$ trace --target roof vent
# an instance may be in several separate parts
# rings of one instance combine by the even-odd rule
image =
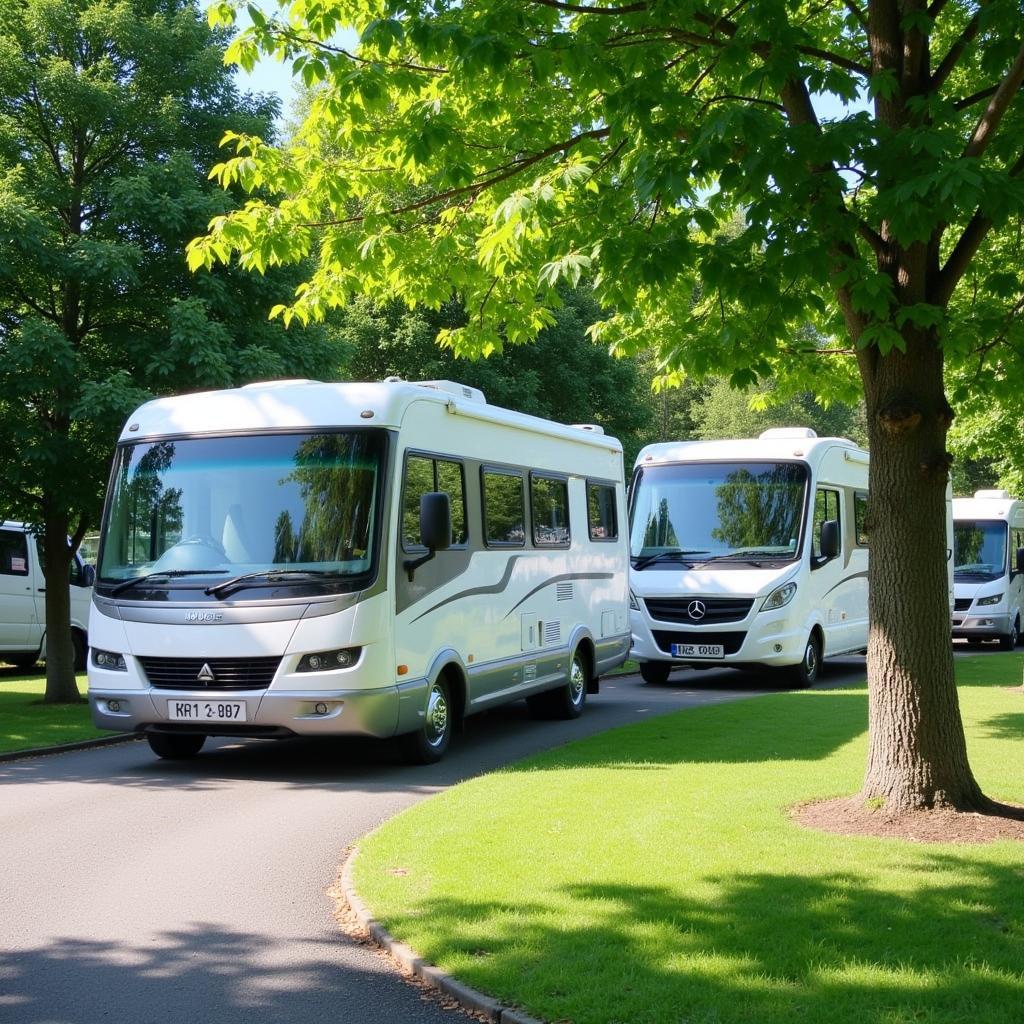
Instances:
[[[983,489],[975,491],[974,495],[974,499],[985,499],[1008,500],[1012,500],[1009,492],[1003,489]]]
[[[605,431],[600,425],[592,424],[573,424],[574,429],[578,429],[595,434],[604,435]]]
[[[418,386],[432,389],[486,405],[486,398],[481,390],[449,380],[435,380],[433,381],[421,381],[413,382]]]
[[[765,440],[784,439],[798,439],[815,438],[819,435],[812,429],[807,427],[782,427],[778,428],[771,428],[764,431],[759,435],[759,439]]]

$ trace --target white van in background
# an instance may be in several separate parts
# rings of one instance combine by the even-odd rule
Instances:
[[[441,757],[458,722],[465,716],[522,698],[541,716],[575,718],[603,672],[623,663],[629,650],[628,567],[621,444],[596,427],[568,426],[490,406],[478,390],[448,381],[415,383],[393,380],[380,383],[276,382],[152,401],[132,414],[118,443],[102,526],[99,564],[91,619],[90,702],[97,727],[144,733],[159,757],[195,756],[208,735],[275,737],[318,735],[402,736],[410,758],[424,763]]]
[[[664,443],[647,446],[637,457],[630,493],[632,653],[646,682],[664,682],[673,666],[774,666],[786,668],[796,686],[814,683],[823,657],[865,650],[868,637],[868,547],[864,522],[868,495],[868,454],[846,438],[818,438],[810,428],[768,429],[756,439]]]
[[[1013,499],[1006,490],[977,490],[972,498],[956,498],[953,502],[954,536],[954,596],[953,637],[976,643],[989,639],[998,640],[1002,650],[1012,650],[1019,641],[1024,610],[1024,502]]]
[[[21,522],[3,521],[0,525],[0,659],[21,668],[30,668],[45,654],[45,580],[36,539]],[[86,666],[87,628],[91,595],[92,567],[84,565],[77,554],[72,566],[70,583],[72,636],[76,669],[83,672]]]

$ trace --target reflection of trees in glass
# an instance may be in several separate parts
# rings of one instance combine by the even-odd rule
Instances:
[[[664,496],[658,503],[657,511],[651,514],[646,527],[643,544],[644,548],[662,548],[671,547],[676,548],[680,547],[675,528],[670,518],[668,500]]]
[[[613,488],[605,485],[595,484],[590,484],[587,488],[588,521],[591,539],[614,539],[617,535],[615,499],[615,492]]]
[[[402,525],[402,542],[406,549],[420,547],[420,498],[425,492],[443,492],[449,495],[452,529],[452,545],[460,545],[466,543],[467,538],[463,476],[461,464],[448,460],[436,460],[420,456],[409,456],[406,463],[406,473],[403,488]]]
[[[569,513],[567,484],[564,480],[533,476],[531,484],[532,518],[533,523],[534,543],[540,545],[558,545],[570,543]]]
[[[121,499],[121,506],[127,509],[124,539],[124,561],[130,564],[155,560],[169,547],[180,540],[183,523],[183,511],[181,505],[181,488],[165,488],[162,476],[171,466],[175,453],[175,442],[165,441],[151,444],[141,457],[133,475],[127,471],[135,450],[126,448],[122,477],[127,494]]]
[[[379,457],[379,441],[372,435],[339,433],[315,435],[304,440],[297,447],[294,458],[296,467],[286,480],[297,482],[304,507],[303,516],[294,550],[293,562],[329,562],[369,558],[370,531]]]
[[[719,525],[712,530],[711,537],[733,548],[790,548],[795,543],[799,504],[804,484],[795,480],[793,468],[785,465],[775,465],[756,473],[745,467],[729,473],[715,489]]]
[[[821,553],[821,528],[825,521],[840,521],[839,502],[839,492],[828,489],[820,488],[816,490],[812,526],[812,556],[819,557]]]
[[[489,542],[523,544],[525,540],[523,492],[521,476],[488,471],[483,473],[485,506],[485,518],[487,526],[487,538]]]
[[[1003,568],[1005,561],[1005,549],[1006,527],[1001,523],[956,522],[954,528],[955,570],[980,566],[990,567],[990,571],[998,571]]]
[[[289,510],[283,510],[278,516],[275,523],[274,536],[274,563],[288,563],[296,561],[298,538],[294,530],[291,516]]]

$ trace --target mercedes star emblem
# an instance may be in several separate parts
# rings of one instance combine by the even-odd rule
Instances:
[[[696,620],[703,619],[706,613],[706,607],[703,601],[697,600],[692,600],[687,607],[687,611],[690,618]]]

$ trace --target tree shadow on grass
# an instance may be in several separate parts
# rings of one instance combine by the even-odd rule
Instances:
[[[925,1020],[931,1024],[1020,1024],[1024,1002],[1024,872],[1019,868],[940,854],[920,857],[920,871],[908,889],[902,851],[894,845],[879,856],[880,867],[896,866],[891,889],[880,888],[858,872],[758,873],[704,879],[718,895],[699,901],[670,887],[584,883],[553,891],[547,914],[519,913],[465,899],[415,906],[416,915],[438,923],[430,948],[418,950],[435,962],[455,964],[460,979],[551,1020],[570,1019],[576,1024],[711,1024],[789,1024],[799,1020],[815,1024],[899,1024]],[[402,934],[402,916],[386,922]]]
[[[985,738],[1017,740],[1024,738],[1024,711],[1020,712],[1010,712],[990,717],[981,722],[980,726],[986,730]]]

